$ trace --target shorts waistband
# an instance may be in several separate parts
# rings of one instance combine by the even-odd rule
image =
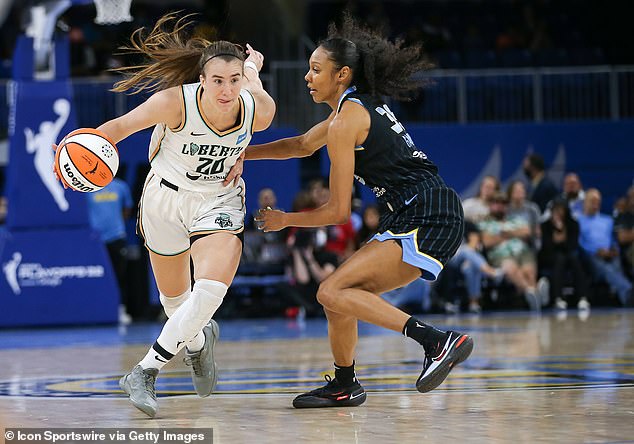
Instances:
[[[175,191],[179,191],[179,187],[173,184],[165,179],[162,178],[160,182],[160,185],[165,186]]]
[[[383,205],[388,211],[393,213],[396,212],[402,208],[409,206],[419,201],[423,194],[432,189],[444,189],[448,188],[442,179],[438,178],[434,181],[427,181],[399,189],[398,194],[392,193],[389,195],[378,199],[379,205]]]

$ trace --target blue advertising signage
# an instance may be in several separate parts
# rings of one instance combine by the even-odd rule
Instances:
[[[105,247],[100,244],[97,234],[88,229],[0,231],[0,264],[2,271],[0,278],[0,326],[24,326],[108,323],[117,321],[119,293]]]

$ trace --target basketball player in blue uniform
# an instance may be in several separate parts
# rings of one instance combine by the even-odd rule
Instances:
[[[327,315],[330,343],[335,365],[334,378],[327,376],[325,386],[298,396],[292,403],[297,408],[353,406],[362,404],[366,398],[365,391],[356,378],[354,368],[354,353],[358,337],[357,320],[361,320],[402,333],[418,342],[424,349],[424,365],[416,384],[418,391],[426,393],[441,384],[453,367],[466,359],[472,351],[474,341],[467,335],[452,331],[441,331],[392,306],[379,296],[383,292],[403,286],[420,277],[433,281],[460,245],[463,232],[463,213],[460,199],[438,174],[437,168],[414,142],[380,96],[402,98],[419,86],[410,77],[425,67],[421,47],[402,48],[357,24],[347,15],[340,29],[331,26],[330,36],[311,55],[305,80],[315,103],[328,103],[333,110],[329,118],[300,136],[247,148],[246,159],[303,157],[311,154],[326,143],[330,160],[330,201],[315,210],[297,213],[286,213],[276,210],[263,210],[256,219],[264,231],[277,231],[289,226],[312,227],[342,223],[350,218],[352,189],[354,178],[374,190],[381,208],[379,233],[343,264],[320,285],[317,296]]]
[[[226,41],[211,42],[195,37],[188,40],[180,34],[188,25],[186,17],[176,21],[175,15],[167,15],[159,20],[152,31],[145,37],[140,30],[133,34],[131,51],[149,58],[147,64],[123,69],[132,76],[115,85],[114,91],[142,90],[148,89],[157,91],[146,101],[126,114],[98,127],[116,143],[138,131],[154,126],[149,148],[150,169],[139,205],[138,229],[149,251],[153,271],[168,320],[158,338],[142,360],[120,382],[121,388],[128,394],[133,405],[151,417],[155,417],[158,407],[154,387],[159,370],[186,346],[186,362],[192,366],[192,377],[196,391],[200,397],[210,396],[217,382],[217,371],[213,356],[214,346],[219,334],[218,326],[211,318],[220,306],[237,270],[241,254],[245,209],[245,183],[239,176],[226,180],[229,170],[242,156],[254,132],[266,129],[274,117],[275,103],[262,86],[259,76],[263,61],[262,55],[249,46],[247,61],[241,47]],[[194,283],[192,288],[190,278],[190,257],[194,265]]]

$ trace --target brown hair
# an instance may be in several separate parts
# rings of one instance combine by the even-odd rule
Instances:
[[[138,65],[117,68],[112,70],[128,77],[115,83],[112,92],[123,92],[132,90],[131,94],[136,94],[144,90],[153,92],[184,84],[197,82],[203,71],[204,65],[212,58],[219,57],[227,61],[236,58],[244,62],[245,56],[242,47],[236,44],[226,41],[211,42],[199,36],[188,37],[185,32],[193,23],[189,20],[193,14],[178,18],[176,13],[168,13],[158,20],[148,35],[144,27],[134,31],[130,39],[130,45],[120,48],[124,54],[133,54],[145,56],[146,61]]]
[[[510,202],[512,199],[512,194],[516,186],[521,185],[524,187],[525,193],[527,192],[525,182],[519,179],[516,179],[509,184],[506,191],[507,199]]]

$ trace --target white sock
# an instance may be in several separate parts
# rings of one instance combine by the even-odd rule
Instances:
[[[192,340],[192,347],[190,351],[200,350],[204,344],[204,335],[200,333],[202,329],[209,321],[220,306],[228,288],[226,284],[216,281],[201,279],[196,282],[189,298],[185,300],[167,320],[158,338],[146,355],[139,363],[143,369],[150,368],[160,369],[184,347],[188,342]],[[202,341],[202,345],[196,341]]]
[[[228,289],[227,285],[221,282],[213,280],[201,279],[195,282],[193,290],[188,302],[183,308],[187,308],[186,314],[179,320],[180,329],[185,337],[192,338],[208,323],[220,306]]]
[[[166,314],[169,319],[181,305],[187,301],[192,291],[188,288],[187,291],[178,296],[172,297],[165,296],[161,292],[159,298]],[[199,333],[191,340],[186,343],[187,349],[191,352],[199,351],[203,348],[205,339],[203,335]]]

